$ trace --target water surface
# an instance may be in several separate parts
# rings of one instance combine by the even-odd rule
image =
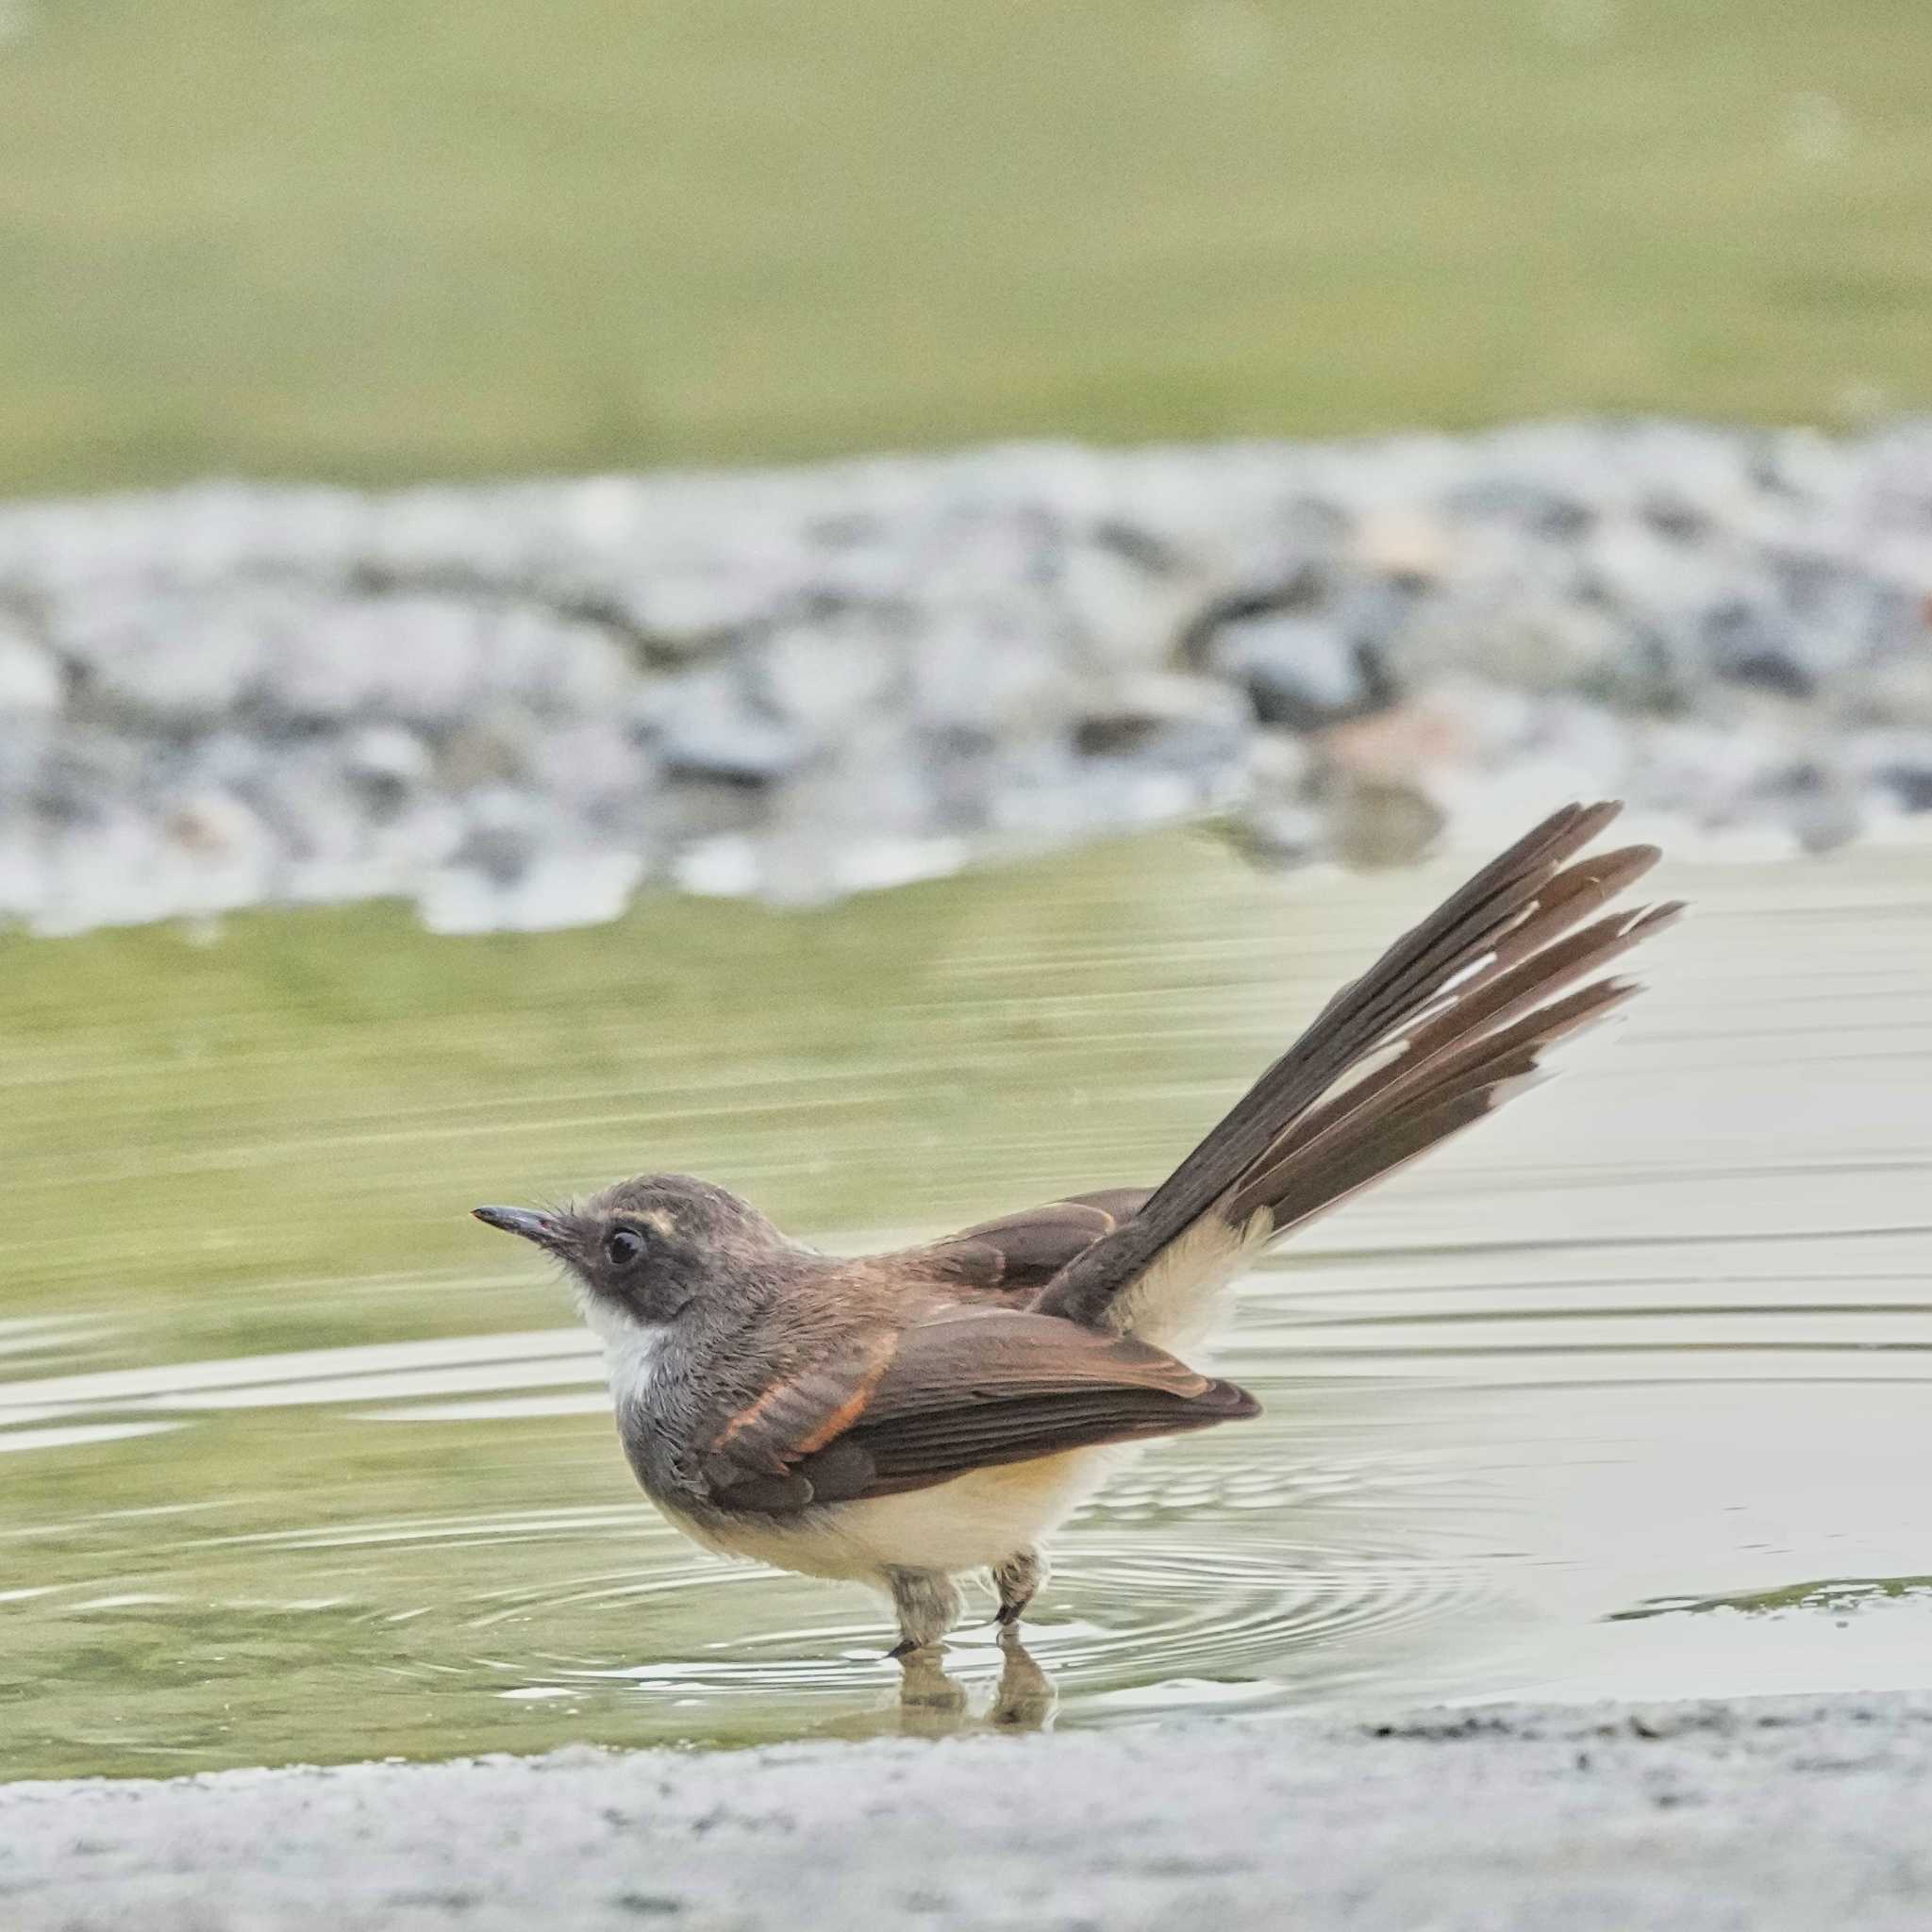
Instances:
[[[383,909],[7,944],[0,1014],[0,1775],[190,1772],[232,1764],[539,1749],[562,1741],[733,1743],[961,1722],[900,1707],[884,1611],[865,1591],[723,1564],[670,1533],[634,1492],[613,1442],[593,1352],[536,1257],[467,1221],[472,1202],[569,1192],[639,1167],[685,1167],[725,1180],[813,1239],[883,1243],[1084,1186],[1154,1181],[1327,992],[1457,872],[1257,879],[1200,837],[1170,836],[800,916],[667,901],[597,933],[439,941]],[[1568,1698],[1932,1683],[1932,865],[1922,853],[1874,851],[1826,863],[1677,866],[1663,882],[1700,911],[1644,962],[1654,987],[1621,1028],[1578,1043],[1562,1079],[1294,1242],[1250,1279],[1219,1363],[1263,1398],[1262,1421],[1159,1446],[1070,1525],[1029,1639],[1065,1725],[1507,1695]],[[978,1722],[1002,1665],[983,1625],[962,1633],[947,1664]]]

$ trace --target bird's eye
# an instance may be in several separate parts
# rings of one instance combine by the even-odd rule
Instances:
[[[607,1236],[605,1245],[606,1257],[614,1267],[625,1268],[634,1263],[643,1252],[644,1242],[641,1237],[632,1229],[619,1227]]]

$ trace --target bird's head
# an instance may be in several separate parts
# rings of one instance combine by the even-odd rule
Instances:
[[[663,1327],[704,1298],[720,1278],[721,1265],[732,1257],[786,1244],[774,1227],[750,1206],[720,1187],[682,1174],[654,1174],[619,1181],[582,1204],[547,1211],[483,1206],[472,1210],[485,1224],[529,1240],[560,1261],[581,1295],[586,1315],[602,1333],[614,1321],[645,1330]]]

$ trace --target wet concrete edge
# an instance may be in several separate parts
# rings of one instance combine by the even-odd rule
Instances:
[[[796,1744],[722,1753],[565,1751],[536,1758],[235,1772],[166,1782],[89,1780],[0,1786],[0,1922],[19,1932],[76,1932],[138,1924],[147,1932],[416,1932],[416,1928],[840,1927],[1043,1928],[1358,1926],[1456,1928],[1817,1927],[1853,1917],[1864,1928],[1932,1924],[1932,1693],[1875,1693],[1644,1706],[1462,1707],[1341,1722],[1195,1723],[1126,1731]]]

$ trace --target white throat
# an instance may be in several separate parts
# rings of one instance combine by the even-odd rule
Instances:
[[[586,1323],[603,1344],[608,1378],[614,1402],[619,1408],[645,1406],[656,1362],[667,1332],[663,1325],[641,1324],[586,1291],[579,1298],[580,1311]]]

